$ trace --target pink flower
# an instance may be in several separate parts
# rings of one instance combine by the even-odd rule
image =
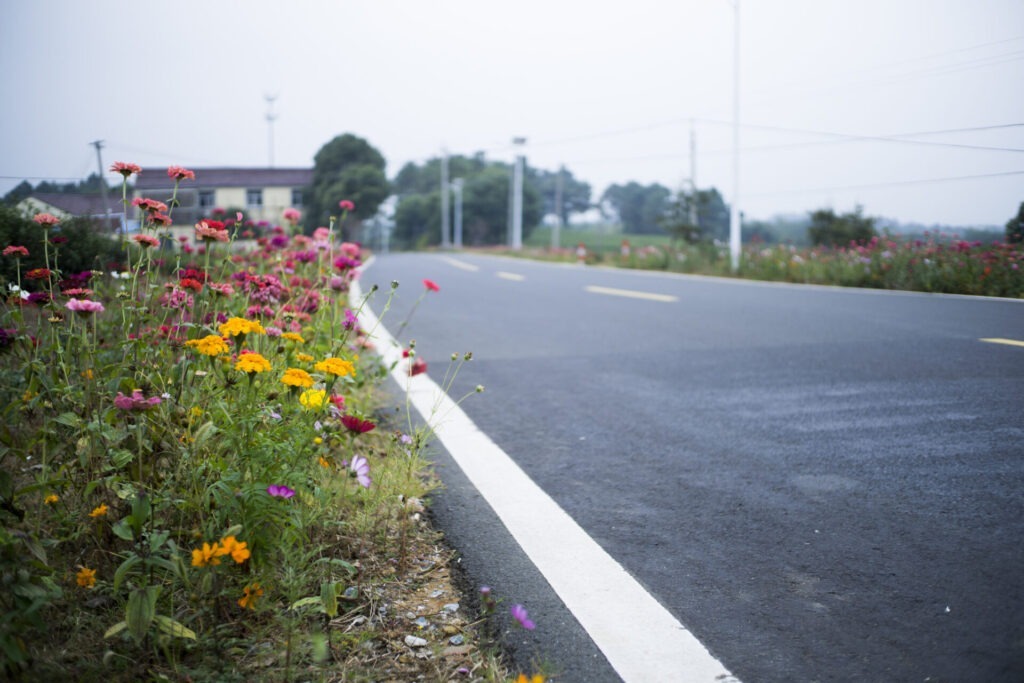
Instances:
[[[149,247],[158,247],[160,244],[160,239],[152,235],[140,234],[132,235],[132,239],[144,248]]]
[[[368,462],[364,457],[355,454],[350,466],[351,471],[357,479],[358,483],[365,488],[369,488],[372,482],[369,473],[370,470]]]
[[[2,252],[4,256],[27,257],[29,254],[28,250],[23,246],[12,245],[5,248]]]
[[[283,213],[283,218],[288,221],[294,224],[298,222],[301,217],[301,213],[297,209],[293,208],[286,208]]]
[[[111,173],[112,172],[120,173],[124,178],[127,178],[133,174],[139,174],[142,172],[141,167],[134,163],[122,162],[115,162],[110,168]]]
[[[47,227],[59,224],[60,220],[51,214],[47,213],[39,213],[32,218],[38,224]]]
[[[353,202],[349,200],[343,200],[339,202],[339,206],[342,210],[347,212],[349,211],[353,211],[355,207]]]
[[[178,181],[185,180],[195,180],[195,175],[193,171],[186,169],[180,166],[171,165],[167,170],[167,176]]]
[[[212,242],[212,241],[229,242],[229,236],[226,230],[219,230],[209,225],[207,221],[202,221],[195,226],[196,237],[205,241]]]
[[[275,485],[268,486],[267,490],[268,494],[274,497],[278,497],[286,499],[292,498],[296,492],[288,487],[283,485]]]
[[[138,197],[132,200],[132,206],[137,206],[144,210],[154,213],[166,212],[168,209],[167,205],[159,201],[147,198]]]
[[[153,406],[158,405],[162,402],[160,398],[155,396],[148,399],[144,398],[141,390],[135,389],[130,396],[126,396],[119,392],[114,400],[115,406],[119,409],[128,412],[144,411]]]
[[[150,216],[150,220],[155,224],[159,224],[166,227],[172,225],[172,219],[168,215],[161,213],[152,213]]]
[[[440,288],[435,282],[429,279],[423,279],[423,283],[428,291],[439,292]]]
[[[77,313],[83,317],[87,317],[92,314],[104,311],[104,307],[101,303],[85,299],[75,299],[73,298],[66,303],[66,308]]]
[[[529,619],[527,610],[521,605],[517,604],[512,606],[510,611],[513,618],[526,630],[533,630],[536,626],[534,622]]]

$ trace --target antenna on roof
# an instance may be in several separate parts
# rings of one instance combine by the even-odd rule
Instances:
[[[265,118],[268,124],[268,155],[269,167],[273,169],[274,163],[274,149],[273,124],[277,117],[273,112],[273,105],[278,96],[268,94],[264,96],[268,106]]]

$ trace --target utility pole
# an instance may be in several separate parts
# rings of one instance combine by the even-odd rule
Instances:
[[[441,168],[441,249],[450,249],[449,233],[450,235],[449,224],[450,214],[449,197],[450,193],[449,172],[448,157],[447,150],[442,147]]]
[[[454,236],[453,243],[455,249],[461,249],[463,245],[463,192],[464,178],[456,178],[451,181],[451,186],[455,194],[454,227]]]
[[[551,248],[556,251],[560,246],[560,229],[562,225],[563,203],[563,188],[565,168],[564,165],[560,165],[558,173],[556,177],[555,198],[555,208],[556,220],[552,231]]]
[[[513,191],[512,236],[510,247],[514,250],[522,249],[523,193],[524,157],[521,151],[522,146],[526,143],[526,137],[515,137],[512,142],[516,145],[517,152],[515,162],[513,181]]]
[[[739,130],[740,110],[740,0],[733,0],[734,14],[734,42],[733,107],[733,187],[730,218],[730,251],[732,272],[738,271],[740,259],[741,239],[740,210],[740,151],[740,134]]]
[[[691,200],[689,203],[689,221],[692,226],[698,227],[697,197],[697,182],[696,139],[695,127],[693,119],[690,119],[690,172]]]
[[[273,112],[273,102],[277,99],[277,95],[265,95],[268,107],[267,112],[265,117],[268,124],[268,161],[270,169],[274,167],[274,147],[273,124],[277,117]]]
[[[101,155],[101,151],[103,144],[103,140],[96,140],[91,143],[96,149],[98,168],[98,174],[102,198],[106,220],[106,227],[110,230],[112,217],[111,215],[106,182],[104,176],[104,170]]]

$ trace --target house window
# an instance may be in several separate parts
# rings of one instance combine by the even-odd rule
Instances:
[[[213,190],[200,190],[198,193],[198,204],[200,209],[212,209],[215,205],[215,195]]]
[[[301,207],[303,204],[303,190],[300,188],[293,188],[291,192],[291,203],[292,207]]]
[[[262,207],[263,203],[263,193],[261,189],[247,189],[246,194],[246,202],[248,207]]]

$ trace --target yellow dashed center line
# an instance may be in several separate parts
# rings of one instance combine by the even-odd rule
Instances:
[[[599,286],[586,286],[584,290],[592,293],[656,301],[665,302],[674,302],[679,300],[676,296],[639,291],[611,288]]]
[[[507,272],[501,271],[496,272],[496,276],[503,279],[514,281],[523,281],[525,278],[525,276],[518,274]]]
[[[981,338],[979,341],[990,343],[1002,344],[1007,345],[1015,346],[1024,347],[1024,341],[1010,339],[1000,338]]]

